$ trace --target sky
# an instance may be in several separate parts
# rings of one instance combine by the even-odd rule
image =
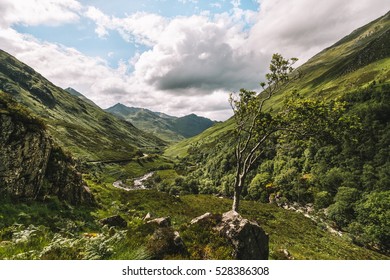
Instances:
[[[232,115],[228,100],[229,94],[242,88],[257,90],[266,73],[273,53],[280,53],[286,58],[297,57],[301,63],[350,33],[355,29],[385,14],[390,8],[390,0],[210,0],[109,0],[0,0],[0,48],[32,67],[55,84],[63,88],[72,87],[103,108],[107,108],[119,102],[128,106],[141,107],[175,116],[181,116],[193,113],[216,120],[225,120]]]

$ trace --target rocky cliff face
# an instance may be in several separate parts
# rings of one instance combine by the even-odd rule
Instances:
[[[81,175],[76,171],[74,162],[71,157],[65,154],[60,148],[56,146],[45,130],[44,126],[40,121],[29,115],[28,111],[22,108],[8,100],[2,95],[0,99],[0,194],[9,196],[20,199],[37,199],[42,198],[47,195],[54,195],[73,204],[78,204],[92,201],[92,196],[82,180]]]

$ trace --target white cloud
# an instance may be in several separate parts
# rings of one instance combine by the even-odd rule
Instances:
[[[54,26],[62,23],[73,22],[79,20],[79,13],[83,7],[77,0],[1,0],[0,5],[0,27],[8,27],[13,24],[34,25],[44,24]]]
[[[329,0],[323,1],[301,0],[288,1],[284,0],[261,0],[261,9],[257,17],[257,22],[253,27],[248,42],[248,47],[254,50],[258,50],[266,52],[279,52],[286,56],[292,56],[300,58],[301,63],[305,61],[318,52],[329,46],[348,34],[355,29],[384,14],[389,10],[390,5],[388,0],[353,0],[349,1]]]
[[[89,57],[72,48],[68,48],[57,44],[41,41],[36,39],[31,36],[21,34],[10,28],[6,29],[0,29],[0,39],[3,49],[13,54],[19,59],[32,67],[58,86],[65,87],[71,86],[76,88],[101,105],[103,105],[109,101],[110,96],[106,94],[102,94],[103,84],[107,81],[119,81],[124,80],[123,67],[116,69],[112,69],[107,66],[105,61],[99,58]],[[99,91],[94,92],[95,88]]]
[[[299,57],[301,62],[328,46],[358,27],[388,12],[388,0],[321,1],[303,0],[262,0],[260,12],[241,10],[240,1],[233,1],[234,9],[215,15],[208,13],[186,17],[166,18],[156,14],[140,12],[128,15],[122,18],[107,15],[95,7],[82,7],[74,0],[43,1],[50,2],[48,15],[42,12],[42,17],[27,15],[15,8],[14,1],[2,0],[0,4],[0,37],[1,47],[34,68],[59,86],[64,87],[72,86],[104,108],[119,102],[133,106],[144,107],[174,115],[184,115],[192,112],[219,120],[227,118],[231,113],[227,101],[229,92],[245,88],[256,88],[267,68],[272,53],[279,52],[288,57],[293,56]],[[121,61],[116,69],[110,68],[102,58],[90,57],[76,50],[53,43],[38,40],[30,36],[20,34],[8,26],[14,23],[31,24],[50,24],[50,18],[56,18],[55,22],[66,22],[78,19],[80,11],[82,15],[96,22],[96,33],[109,41],[109,32],[118,32],[126,41],[149,46],[148,50],[142,53],[137,53],[128,61]],[[56,17],[57,8],[66,12]],[[130,75],[128,69],[135,69]]]
[[[163,17],[156,14],[141,12],[137,12],[133,14],[129,15],[124,18],[110,17],[104,14],[103,12],[96,8],[91,6],[86,10],[85,16],[93,20],[97,26],[95,30],[99,37],[106,37],[109,30],[116,30],[122,37],[122,38],[128,42],[134,43],[135,42],[149,46],[153,46],[158,40],[161,33],[165,28],[168,22],[168,20]]]
[[[231,3],[232,4],[234,8],[239,8],[241,4],[241,1],[239,0],[232,0]]]
[[[94,7],[88,7],[88,8],[85,13],[85,16],[93,20],[96,24],[95,32],[99,35],[98,36],[102,38],[108,35],[108,31],[107,28],[111,25],[111,21],[110,17],[106,15],[98,9]]]

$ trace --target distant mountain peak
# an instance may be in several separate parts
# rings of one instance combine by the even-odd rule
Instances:
[[[93,101],[89,99],[85,96],[73,88],[71,87],[69,87],[63,90],[67,92],[70,94],[79,98],[88,103],[92,105],[97,106]]]
[[[214,122],[206,118],[198,116],[194,113],[181,117],[175,117],[159,112],[154,112],[148,109],[144,108],[129,107],[120,103],[118,103],[113,106],[105,110],[130,122],[140,129],[153,133],[162,139],[168,141],[175,141],[194,136],[202,132],[206,129],[212,126]]]
[[[69,87],[65,89],[64,90],[73,95],[78,96],[83,96],[82,94],[73,88],[71,87]]]

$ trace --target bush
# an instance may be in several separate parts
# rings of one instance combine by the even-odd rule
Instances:
[[[257,174],[252,180],[250,184],[249,183],[248,194],[249,199],[258,200],[265,203],[268,202],[268,198],[269,194],[267,192],[266,188],[267,184],[269,184],[271,179],[271,175],[267,172]]]
[[[351,232],[355,234],[355,241],[369,246],[374,248],[378,248],[383,251],[388,252],[390,251],[390,191],[385,191],[381,192],[374,192],[366,195],[357,203],[355,208],[356,214],[356,221],[350,225]]]
[[[320,209],[328,207],[332,202],[332,198],[328,191],[321,191],[317,193],[316,192],[314,199],[314,206],[317,208],[315,209]]]
[[[356,189],[352,188],[344,187],[340,187],[335,197],[335,203],[328,207],[328,214],[330,218],[335,222],[338,227],[342,228],[348,225],[355,217],[355,213],[354,209],[355,203],[359,198],[359,193]]]

